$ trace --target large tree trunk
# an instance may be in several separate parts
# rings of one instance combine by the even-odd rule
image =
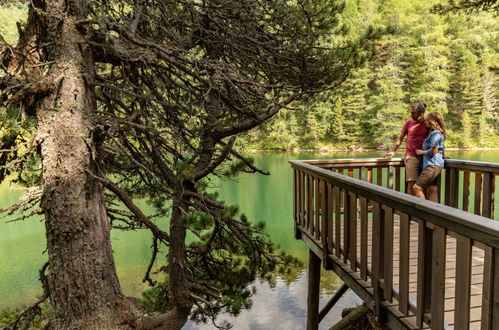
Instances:
[[[115,268],[110,241],[110,224],[106,216],[103,186],[85,171],[97,172],[97,165],[93,158],[92,119],[96,109],[94,93],[91,85],[94,75],[92,55],[81,43],[82,39],[63,1],[51,1],[47,8],[47,12],[58,15],[61,20],[47,19],[47,33],[58,33],[58,42],[53,45],[51,58],[55,63],[50,72],[56,86],[37,108],[37,116],[39,121],[38,138],[41,142],[44,190],[41,204],[45,215],[47,245],[49,261],[48,285],[53,314],[50,326],[54,329],[115,329],[124,323],[137,318],[137,309],[130,300],[122,295]]]

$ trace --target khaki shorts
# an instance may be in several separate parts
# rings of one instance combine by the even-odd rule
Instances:
[[[430,186],[437,186],[437,179],[441,172],[442,168],[438,166],[427,166],[422,172],[420,176],[418,177],[415,184],[423,188],[427,188]]]
[[[420,172],[420,166],[419,168],[420,161],[420,157],[408,156],[407,154],[404,158],[405,167],[405,171],[406,181],[416,181],[419,176]]]

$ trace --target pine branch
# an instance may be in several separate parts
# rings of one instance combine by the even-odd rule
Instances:
[[[97,176],[90,171],[86,170],[87,174],[93,178],[100,182],[108,189],[114,193],[125,205],[135,216],[138,221],[143,224],[150,229],[154,236],[158,239],[165,242],[169,242],[170,239],[168,234],[163,231],[148,218],[135,204],[128,194],[122,189],[107,179]]]

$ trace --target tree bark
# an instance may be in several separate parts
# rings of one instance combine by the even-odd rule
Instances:
[[[175,303],[177,316],[180,321],[186,322],[193,304],[189,287],[185,272],[186,252],[185,242],[186,232],[186,228],[182,220],[182,214],[187,208],[184,199],[183,192],[178,192],[177,195],[180,198],[176,198],[177,202],[173,205],[170,226],[170,245],[168,258],[169,266],[170,287]],[[189,189],[193,189],[192,183],[184,181],[183,186]],[[181,327],[171,329],[180,329]]]
[[[97,173],[91,137],[92,121],[96,106],[92,83],[94,77],[92,53],[81,43],[82,37],[75,27],[74,18],[66,10],[64,1],[53,1],[47,4],[48,14],[61,15],[59,20],[48,20],[47,33],[59,33],[58,41],[48,53],[55,63],[50,72],[56,87],[39,104],[37,111],[38,125],[38,138],[42,141],[41,147],[44,187],[41,205],[45,215],[47,246],[49,261],[49,296],[53,311],[50,327],[54,329],[113,329],[122,327],[131,320],[137,319],[138,309],[133,302],[122,294],[116,273],[110,241],[110,224],[107,218],[102,184],[86,173],[86,169]]]

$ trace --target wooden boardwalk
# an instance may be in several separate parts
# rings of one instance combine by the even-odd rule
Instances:
[[[444,204],[457,206],[462,210],[421,200],[400,192],[404,178],[400,160],[372,160],[293,161],[295,189],[294,199],[295,235],[310,247],[310,268],[308,329],[315,329],[326,311],[318,312],[318,296],[315,304],[321,261],[325,269],[335,271],[342,279],[370,308],[379,322],[395,329],[499,329],[499,224],[493,221],[496,179],[499,172],[499,164],[453,161],[440,182],[441,199]],[[365,182],[354,179],[355,174]]]

